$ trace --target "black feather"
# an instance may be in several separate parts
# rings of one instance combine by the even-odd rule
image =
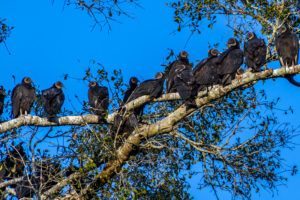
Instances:
[[[217,71],[220,76],[222,80],[223,81],[221,81],[223,85],[227,85],[231,83],[231,82],[235,77],[238,70],[243,63],[243,51],[239,48],[239,44],[234,38],[235,42],[235,45],[229,48],[224,52],[220,55],[218,62],[219,64],[218,69]]]
[[[153,79],[147,80],[143,82],[138,86],[136,88],[132,93],[129,98],[128,97],[127,103],[136,99],[140,97],[145,95],[149,95],[152,98],[157,98],[162,95],[163,91],[163,87],[165,78],[164,78],[162,74],[162,77],[157,79]],[[145,105],[142,105],[134,110],[135,116],[142,115],[143,111],[143,109]]]
[[[284,66],[290,67],[298,64],[299,48],[299,40],[298,36],[294,33],[292,33],[290,29],[286,26],[284,26],[280,28],[276,38],[275,41],[276,48],[281,66],[286,67]],[[300,87],[300,82],[296,81],[294,78],[295,75],[288,75],[284,77],[289,81],[289,82],[295,86]]]
[[[245,64],[255,72],[259,72],[260,71],[262,66],[266,63],[266,59],[267,47],[263,39],[261,39],[257,38],[255,34],[253,32],[253,38],[249,39],[246,43],[245,41],[244,49],[245,59]]]
[[[180,96],[183,100],[187,100],[193,98],[194,94],[193,96],[194,79],[193,75],[192,66],[189,62],[187,58],[182,58],[178,57],[180,58],[169,65],[169,71],[167,77],[167,93],[171,93],[178,92]]]
[[[4,107],[4,100],[6,95],[5,90],[3,87],[4,86],[0,86],[0,115],[4,114],[3,113]]]
[[[217,72],[218,66],[218,56],[217,54],[215,55],[211,55],[207,58],[203,60],[198,64],[196,66],[193,71],[194,76],[195,80],[195,85],[197,91],[202,89],[202,88],[214,85],[219,83],[219,76]]]
[[[12,94],[12,112],[13,118],[16,118],[20,116],[21,115],[25,114],[26,111],[28,115],[29,114],[36,97],[35,90],[31,83],[32,82],[28,83],[27,84],[25,80],[29,78],[25,77],[22,82],[23,83],[19,84],[13,89]]]
[[[89,106],[90,104],[91,110],[92,112],[97,115],[101,115],[102,117],[106,115],[109,105],[109,95],[108,88],[103,86],[99,86],[97,83],[93,82],[94,84],[93,86],[91,83],[88,92]]]
[[[48,114],[50,120],[53,121],[53,117],[54,119],[58,113],[59,114],[61,110],[61,108],[64,102],[65,98],[64,94],[61,88],[56,88],[58,87],[54,84],[53,86],[48,89],[42,91],[42,99],[44,107],[45,112]]]

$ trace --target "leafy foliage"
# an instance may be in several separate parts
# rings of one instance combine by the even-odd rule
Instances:
[[[5,22],[5,19],[0,19],[0,43],[1,43],[5,42],[8,36],[10,35],[13,28],[13,27],[8,26]]]

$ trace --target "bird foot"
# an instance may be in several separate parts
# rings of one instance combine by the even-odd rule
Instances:
[[[247,68],[245,72],[246,73],[252,73],[254,70],[251,68]]]
[[[245,71],[245,70],[241,68],[240,67],[237,71],[237,75],[241,75],[246,72]],[[247,70],[246,71],[247,73]]]
[[[238,82],[241,82],[243,78],[243,75],[238,75],[237,73],[236,78]]]

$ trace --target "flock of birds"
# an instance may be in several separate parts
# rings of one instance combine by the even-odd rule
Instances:
[[[170,64],[165,74],[160,72],[156,74],[155,78],[140,83],[136,77],[131,77],[129,83],[129,89],[124,93],[123,105],[143,95],[148,95],[152,98],[156,98],[162,95],[164,86],[165,79],[167,79],[167,93],[178,92],[180,96],[185,102],[187,106],[196,106],[194,100],[197,92],[217,84],[225,86],[231,83],[238,73],[245,57],[245,63],[253,73],[261,71],[261,67],[266,64],[267,47],[263,39],[258,38],[254,33],[249,32],[244,47],[244,51],[241,50],[239,43],[235,38],[230,38],[227,43],[228,49],[222,53],[215,49],[208,50],[208,58],[203,60],[193,69],[189,61],[187,52],[183,51],[179,55],[177,60]],[[288,27],[284,26],[280,28],[276,38],[275,43],[280,62],[282,67],[290,67],[298,64],[299,40],[296,34],[292,33]],[[29,114],[32,106],[36,98],[36,92],[29,77],[25,77],[12,91],[12,117],[15,118]],[[21,142],[0,164],[0,180],[21,177],[25,168],[21,161],[27,158]],[[42,91],[41,97],[45,111],[48,115],[49,121],[55,122],[64,102],[63,84],[60,82],[56,82],[48,89]],[[109,104],[109,95],[108,88],[100,85],[96,82],[90,82],[88,93],[89,104],[91,108],[91,112],[104,118],[107,112]],[[115,118],[113,126],[117,133],[129,132],[141,122],[138,118],[142,115],[145,104],[133,110],[124,121],[123,116],[126,114],[124,109],[120,109],[118,114]],[[37,188],[40,182],[47,183],[41,192],[46,191],[55,185],[56,181],[50,181],[61,167],[52,163],[45,163],[46,169],[41,166],[36,168],[37,174],[37,178],[31,177],[31,181]],[[22,183],[15,185],[16,196],[20,198],[25,197],[32,197],[34,192],[31,188],[29,180],[25,179]],[[0,115],[3,113],[4,99],[6,95],[3,87],[0,87]]]
[[[228,49],[222,53],[215,49],[208,50],[208,58],[203,60],[193,69],[189,61],[187,52],[182,51],[174,62],[169,65],[165,74],[161,72],[157,73],[154,79],[147,80],[139,84],[137,77],[131,77],[129,83],[129,87],[124,96],[123,105],[143,95],[148,95],[152,98],[156,98],[162,95],[164,86],[165,78],[167,82],[167,93],[178,92],[180,96],[185,102],[187,106],[195,106],[195,97],[199,91],[211,86],[218,84],[225,86],[231,83],[238,73],[241,66],[245,59],[245,63],[252,72],[259,72],[266,63],[267,46],[263,39],[257,37],[255,33],[249,32],[247,35],[247,40],[244,45],[244,51],[240,49],[240,45],[236,38],[230,38],[227,43]],[[282,67],[286,67],[293,66],[298,64],[299,40],[296,34],[287,26],[282,26],[279,30],[275,42],[276,48],[279,58]],[[16,118],[20,116],[29,114],[32,106],[36,98],[36,91],[32,84],[32,80],[28,77],[24,77],[22,82],[13,89],[11,97],[12,105],[12,117]],[[64,85],[60,82],[56,82],[49,89],[43,90],[41,96],[45,112],[48,114],[48,119],[55,122],[56,116],[59,113],[64,102],[65,97],[62,89]],[[89,104],[91,112],[100,116],[105,116],[109,105],[109,95],[108,88],[100,85],[96,82],[90,82],[88,93]],[[6,95],[3,87],[0,87],[0,115],[3,113],[4,99]],[[138,108],[133,111],[134,116],[141,116],[145,105],[142,105]]]

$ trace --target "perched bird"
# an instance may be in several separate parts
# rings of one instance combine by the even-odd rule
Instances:
[[[3,86],[0,86],[0,115],[3,114],[4,106],[4,101],[6,94],[5,90]]]
[[[90,82],[89,87],[88,94],[89,104],[91,108],[91,111],[97,115],[105,116],[105,115],[107,112],[109,104],[109,95],[108,88],[103,86],[99,86],[97,82]]]
[[[195,80],[195,85],[197,92],[201,90],[205,87],[211,86],[219,83],[219,77],[217,73],[218,65],[218,57],[220,53],[217,49],[210,49],[208,52],[208,58],[207,58],[203,60],[198,64],[196,66],[193,71],[194,76]]]
[[[48,115],[50,121],[53,121],[56,117],[56,116],[61,110],[61,108],[64,102],[65,98],[64,94],[62,90],[63,85],[62,82],[59,81],[55,83],[54,82],[53,86],[48,89],[43,90],[42,93],[42,100],[44,107],[44,109]]]
[[[296,34],[291,31],[287,26],[283,25],[279,30],[275,40],[276,49],[278,54],[280,63],[282,67],[288,67],[293,66],[298,64],[299,43],[299,40]]]
[[[235,77],[238,70],[243,63],[243,52],[240,48],[239,43],[235,38],[230,38],[227,43],[228,49],[219,56],[219,60],[218,61],[219,65],[217,71],[220,76],[222,85],[224,86],[230,84]]]
[[[138,85],[138,79],[135,77],[131,77],[129,81],[129,87],[125,92],[123,99],[123,104],[125,104],[132,93]]]
[[[258,38],[255,33],[251,32],[250,32],[248,33],[247,34],[247,40],[244,45],[245,63],[253,72],[257,72],[261,71],[261,68],[266,62],[267,47],[263,39]]]
[[[179,55],[177,60],[170,64],[169,69],[169,71],[167,77],[167,93],[171,93],[178,92],[182,100],[183,99],[188,104],[186,105],[192,106],[194,105],[194,101],[193,99],[196,94],[193,93],[194,84],[194,80],[192,66],[189,62],[188,57],[188,53],[184,51],[182,51]]]
[[[138,126],[138,120],[134,113],[126,113],[129,114],[125,116],[125,110],[119,109],[119,113],[115,116],[113,125],[112,129],[114,134],[117,133],[130,132],[135,129],[134,128]],[[122,105],[126,104],[127,100],[131,97],[132,92],[135,90],[138,85],[138,79],[135,77],[131,77],[129,81],[129,87],[125,92],[122,103],[121,105]]]
[[[149,95],[152,98],[157,98],[162,95],[163,91],[164,81],[165,80],[164,75],[164,74],[160,72],[156,74],[155,79],[153,79],[147,80],[143,82],[138,86],[136,88],[132,93],[128,99],[126,103],[127,103],[136,99],[140,97],[145,95]],[[135,115],[142,115],[145,104],[134,110]]]
[[[279,30],[275,40],[276,49],[278,54],[279,60],[282,67],[291,67],[298,64],[299,45],[299,41],[298,36],[294,33],[285,25],[283,25]],[[295,75],[288,75],[284,77],[291,83],[296,86],[300,87],[300,83],[298,82],[294,79]]]
[[[32,82],[31,78],[27,77],[23,78],[23,79],[21,84],[19,84],[13,89],[11,99],[12,97],[12,112],[13,118],[16,118],[22,115],[26,115],[29,114],[36,97],[35,90],[36,89],[32,86]]]
[[[162,95],[163,91],[164,82],[165,78],[163,73],[160,72],[156,74],[155,79],[153,79],[147,80],[143,82],[138,86],[135,89],[131,94],[125,103],[128,103],[140,97],[145,95],[149,95],[152,98],[156,98]],[[133,131],[138,125],[141,120],[137,117],[141,117],[143,113],[143,110],[145,106],[145,104],[142,105],[134,109],[135,110],[131,113],[126,113],[126,112],[122,110],[122,112],[118,114],[115,118],[113,128],[113,137],[120,133],[128,132],[129,133]]]

